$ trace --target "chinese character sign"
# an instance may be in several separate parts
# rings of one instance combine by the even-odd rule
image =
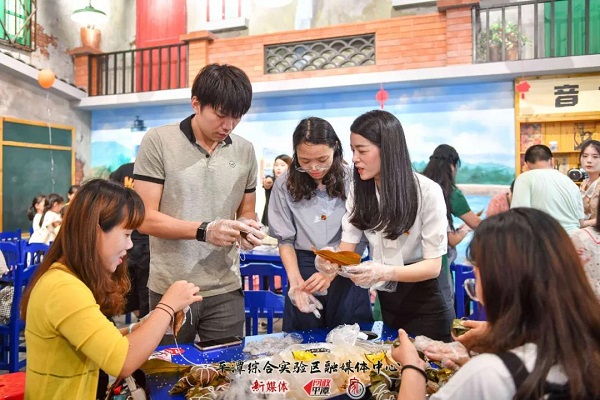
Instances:
[[[543,114],[558,114],[588,112],[598,112],[600,101],[600,75],[590,75],[588,76],[569,76],[547,79],[542,78],[538,79],[534,79],[528,78],[527,81],[531,86],[526,96],[518,98],[519,115],[523,116]]]
[[[568,84],[564,85],[554,86],[555,104],[555,108],[572,107],[577,106],[578,102],[579,84],[571,85]]]

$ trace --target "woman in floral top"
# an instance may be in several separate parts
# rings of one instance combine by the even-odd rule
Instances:
[[[596,294],[600,299],[600,221],[594,218],[595,225],[580,229],[571,234],[571,238],[583,262],[585,271],[592,287],[596,293]],[[593,214],[597,216],[599,209],[596,196],[596,207]]]
[[[583,181],[580,188],[584,207],[584,211],[587,219],[583,222],[582,227],[592,226],[596,225],[598,202],[600,195],[600,184],[598,184],[600,175],[600,141],[594,140],[588,140],[582,144],[580,155],[580,165],[588,173],[588,178]]]

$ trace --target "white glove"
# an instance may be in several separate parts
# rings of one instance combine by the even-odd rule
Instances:
[[[241,231],[240,234],[241,236],[240,247],[245,250],[249,250],[257,246],[262,245],[262,240],[266,237],[265,233],[261,231],[261,224],[254,220],[242,217],[236,220],[239,221],[249,226],[251,228],[247,231]]]
[[[322,273],[329,276],[334,276],[338,274],[340,270],[339,265],[331,262],[317,255],[314,262],[316,270]],[[336,249],[330,246],[327,246],[320,250],[325,250],[336,251]]]
[[[248,249],[252,248],[256,245],[253,242],[260,244],[260,240],[256,237],[263,237],[259,229],[255,229],[244,221],[228,220],[227,219],[211,221],[207,226],[206,241],[216,246],[233,246],[242,236],[242,231],[246,237],[246,239],[242,240],[241,246]],[[248,220],[249,223],[258,224],[254,221]]]
[[[348,266],[343,266],[339,275],[349,278],[358,286],[365,288],[371,288],[383,291],[394,291],[396,287],[397,283],[393,280],[395,267],[390,265],[381,264],[374,261],[367,261],[358,265]]]
[[[467,349],[460,343],[455,341],[448,343],[433,340],[424,336],[416,336],[414,342],[416,349],[421,351],[431,360],[436,361],[440,361],[442,365],[451,369],[455,370],[469,360],[470,356]]]
[[[320,314],[318,310],[322,310],[323,307],[320,301],[316,299],[313,295],[305,291],[299,290],[297,286],[293,286],[288,290],[288,295],[293,305],[298,308],[301,312],[306,313],[314,313],[317,318],[320,318]]]

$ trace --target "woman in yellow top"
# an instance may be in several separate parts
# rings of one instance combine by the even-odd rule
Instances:
[[[141,224],[144,217],[144,206],[138,193],[112,182],[103,180],[93,180],[81,187],[70,204],[58,236],[34,275],[21,303],[21,313],[26,322],[25,336],[27,345],[27,359],[25,399],[95,399],[100,368],[114,377],[126,377],[143,364],[159,343],[174,318],[174,313],[201,299],[198,287],[185,281],[176,281],[166,292],[152,314],[129,333],[126,328],[120,331],[104,315],[118,315],[124,308],[126,294],[130,287],[124,258],[131,247],[131,232]]]

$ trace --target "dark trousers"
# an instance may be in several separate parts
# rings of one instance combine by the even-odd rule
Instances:
[[[131,284],[131,288],[127,296],[126,312],[139,311],[138,317],[141,318],[149,313],[149,291],[147,285],[149,274],[150,252],[148,243],[133,242],[133,246],[128,252],[128,273]]]
[[[234,291],[218,295],[203,298],[203,300],[190,305],[191,311],[186,314],[186,321],[182,326],[178,334],[177,339],[177,343],[193,343],[197,334],[201,340],[207,340],[218,339],[231,336],[243,336],[243,327],[245,319],[244,298],[242,290],[240,289]],[[153,309],[160,301],[163,295],[150,291],[150,303]],[[165,335],[160,345],[173,344],[174,340],[172,335]]]
[[[323,305],[321,312],[321,318],[317,318],[311,313],[303,313],[296,308],[286,295],[284,308],[283,331],[287,332],[317,328],[332,328],[344,324],[352,324],[362,322],[372,322],[373,320],[369,294],[368,290],[358,287],[349,279],[337,276],[331,283],[325,296],[315,296]],[[296,250],[300,273],[303,279],[307,280],[317,271],[314,265],[315,254],[309,251]]]

